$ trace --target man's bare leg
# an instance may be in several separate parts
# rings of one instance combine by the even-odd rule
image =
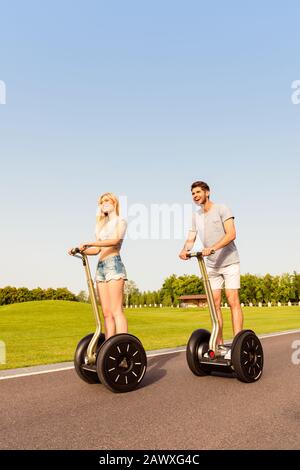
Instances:
[[[217,314],[218,318],[219,328],[219,333],[217,337],[217,340],[216,345],[223,344],[223,319],[221,309],[221,298],[222,290],[220,289],[215,289],[213,290],[212,290]]]
[[[240,303],[239,297],[239,293],[238,289],[226,289],[225,291],[228,302],[230,307],[232,320],[232,324],[234,336],[238,333],[243,329],[243,315]]]

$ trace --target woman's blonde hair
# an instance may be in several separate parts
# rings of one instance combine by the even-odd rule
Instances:
[[[106,192],[101,195],[98,199],[98,205],[100,206],[104,197],[108,197],[113,202],[115,209],[116,215],[119,216],[119,201],[116,195],[112,193],[108,192]],[[99,233],[99,232],[105,223],[106,221],[106,216],[102,211],[99,207],[99,209],[100,209],[96,216],[96,225],[95,230],[96,234]]]

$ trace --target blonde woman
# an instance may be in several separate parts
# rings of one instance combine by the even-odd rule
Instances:
[[[119,202],[117,197],[112,193],[105,193],[100,196],[98,203],[99,206],[96,221],[95,233],[96,237],[96,241],[83,243],[78,248],[87,255],[95,255],[99,254],[99,259],[97,267],[95,279],[99,298],[103,312],[105,327],[105,336],[106,340],[116,334],[123,333],[127,333],[128,329],[127,321],[123,309],[124,284],[127,278],[126,270],[120,256],[120,251],[126,231],[127,225],[126,221],[119,216]]]

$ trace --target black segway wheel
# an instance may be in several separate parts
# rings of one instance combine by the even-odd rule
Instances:
[[[85,359],[87,351],[88,346],[93,336],[93,333],[88,335],[81,339],[77,346],[74,357],[74,364],[75,370],[79,377],[86,382],[91,384],[94,383],[100,383],[99,378],[95,368],[95,372],[87,370],[83,368],[86,364],[85,363]],[[104,334],[101,334],[98,341],[97,350],[99,349],[101,345],[105,340]]]
[[[248,382],[246,383],[254,382],[260,379],[263,371],[264,358],[263,349],[260,340],[252,330],[246,330],[239,332],[234,339],[231,352],[231,359],[233,367],[238,379],[243,382]]]
[[[202,376],[209,375],[210,371],[209,366],[200,362],[203,355],[205,353],[208,351],[209,347],[210,332],[204,329],[198,329],[193,332],[188,342],[186,352],[186,356],[188,365],[190,369],[194,374],[198,376]]]
[[[108,339],[102,346],[97,357],[97,371],[100,381],[113,392],[128,392],[133,390],[138,387],[142,380],[146,371],[147,365],[147,359],[145,351],[139,339],[132,335],[128,334],[118,334]]]

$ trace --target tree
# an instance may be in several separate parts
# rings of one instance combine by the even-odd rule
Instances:
[[[86,291],[82,290],[78,293],[77,298],[77,299],[80,303],[81,302],[87,303],[88,301],[88,295]]]
[[[130,280],[129,280],[125,282],[124,291],[126,305],[132,305],[132,300],[133,298],[134,300],[139,293],[139,291],[134,281]]]
[[[263,301],[266,303],[270,302],[272,299],[272,286],[273,278],[268,272],[263,278],[262,288],[263,296]]]
[[[255,298],[257,302],[263,302],[264,300],[264,281],[262,277],[258,277],[257,276],[256,281]]]
[[[17,289],[17,293],[16,295],[15,302],[24,302],[32,300],[32,293],[29,289],[25,287],[22,287]]]
[[[156,291],[154,293],[154,302],[157,306],[158,305],[161,303],[160,294],[160,290]]]
[[[77,299],[76,295],[71,292],[65,287],[61,288],[57,288],[55,292],[54,290],[54,294],[53,298],[56,300],[62,300],[77,301]]]
[[[11,286],[7,286],[5,287],[0,289],[0,305],[4,305],[13,303],[17,301],[17,288]]]
[[[178,297],[182,295],[192,295],[201,294],[205,293],[204,287],[202,279],[195,275],[183,275],[174,280],[173,287],[174,297]]]
[[[32,296],[32,300],[44,300],[45,298],[45,291],[39,287],[36,288],[31,290]]]
[[[65,287],[56,289],[50,288],[44,290],[39,287],[34,289],[30,290],[26,287],[21,287],[19,288],[8,286],[0,289],[0,305],[10,304],[19,302],[23,302],[41,300],[64,300],[77,301],[77,297]]]
[[[165,294],[162,301],[162,305],[168,307],[172,305],[172,299],[170,294]]]
[[[165,279],[165,280],[161,289],[161,297],[163,305],[164,305],[165,297],[167,300],[170,296],[171,301],[171,305],[174,300],[174,288],[173,284],[177,278],[178,277],[174,274]]]
[[[240,299],[242,303],[253,302],[251,303],[256,304],[256,276],[248,273],[246,274],[241,276],[241,284],[240,295]]]
[[[279,288],[279,291],[280,301],[286,303],[291,299],[293,295],[292,288],[292,277],[290,274],[286,273],[280,276]]]
[[[45,290],[45,299],[48,300],[53,300],[55,295],[55,289],[51,288],[49,288]]]
[[[271,297],[272,301],[276,302],[280,301],[280,277],[278,276],[273,276],[272,280],[272,284]]]
[[[146,304],[148,305],[152,305],[152,307],[155,302],[155,297],[154,292],[148,291],[147,290],[146,297]]]
[[[292,290],[291,294],[292,296],[292,300],[299,301],[300,299],[300,274],[299,274],[295,271],[294,270],[293,274],[291,282],[292,282]]]

